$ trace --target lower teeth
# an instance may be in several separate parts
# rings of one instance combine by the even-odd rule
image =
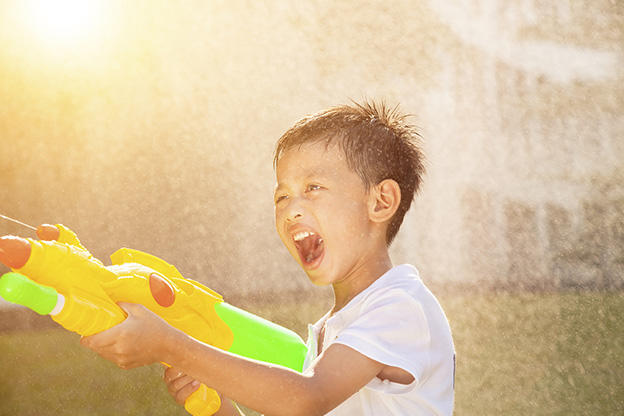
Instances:
[[[306,259],[307,262],[309,263],[313,261],[314,260],[314,256],[313,254],[309,254]]]

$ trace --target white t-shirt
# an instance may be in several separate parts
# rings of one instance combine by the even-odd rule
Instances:
[[[383,364],[404,369],[415,377],[415,381],[408,385],[385,381],[375,378],[363,388],[333,410],[328,415],[337,416],[440,415],[451,415],[453,411],[454,389],[455,353],[450,328],[446,317],[438,301],[419,278],[417,270],[412,265],[401,265],[391,269],[329,319],[327,314],[315,324],[309,326],[308,353],[304,367],[305,371],[317,357],[318,345],[317,340],[322,327],[326,325],[323,346],[323,351],[334,343],[344,344],[370,358]]]

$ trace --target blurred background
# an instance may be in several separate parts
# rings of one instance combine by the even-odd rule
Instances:
[[[280,243],[273,224],[272,189],[275,181],[271,163],[274,142],[297,119],[329,106],[367,99],[383,100],[411,112],[424,137],[430,165],[425,185],[393,249],[396,262],[414,262],[431,285],[520,288],[621,287],[624,262],[624,200],[622,164],[624,157],[624,3],[613,1],[490,1],[418,2],[409,1],[273,2],[269,5],[250,1],[2,1],[0,6],[0,143],[0,212],[30,224],[62,223],[73,229],[94,255],[106,262],[112,251],[124,246],[150,252],[176,265],[185,276],[201,281],[229,296],[257,296],[259,289],[300,293],[313,288]],[[0,232],[30,236],[28,230],[2,220]]]
[[[617,0],[567,0],[552,2],[529,0],[382,1],[376,0],[307,2],[230,0],[189,1],[68,1],[0,0],[0,213],[30,224],[62,223],[75,231],[89,250],[108,265],[108,256],[123,246],[149,252],[177,266],[184,276],[206,284],[241,306],[291,299],[315,299],[326,306],[331,300],[331,290],[315,288],[284,249],[274,229],[272,150],[277,138],[299,118],[332,105],[372,99],[401,106],[421,129],[430,166],[424,185],[391,251],[395,262],[416,264],[425,282],[442,297],[460,293],[555,293],[622,290],[624,281],[624,3]],[[0,233],[34,237],[32,231],[0,219]]]

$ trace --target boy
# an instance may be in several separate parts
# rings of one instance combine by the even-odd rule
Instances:
[[[332,309],[310,329],[309,351],[303,373],[238,357],[199,342],[172,327],[140,305],[120,304],[129,314],[125,322],[109,330],[82,340],[83,344],[125,369],[161,361],[171,364],[164,377],[171,393],[180,404],[197,388],[199,380],[240,404],[270,415],[450,415],[453,407],[454,351],[450,328],[440,305],[419,278],[416,269],[409,265],[393,267],[388,250],[419,187],[424,170],[424,158],[415,131],[395,109],[389,111],[383,104],[356,105],[331,108],[303,119],[286,132],[277,143],[274,159],[277,181],[275,192],[275,222],[280,239],[315,285],[332,285],[335,299]],[[219,415],[239,414],[229,400],[224,400]]]

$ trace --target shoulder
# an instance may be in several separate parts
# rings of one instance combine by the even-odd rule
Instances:
[[[381,314],[386,318],[393,319],[392,324],[406,323],[405,320],[397,321],[397,315],[404,315],[418,317],[424,315],[423,306],[430,293],[418,276],[418,271],[411,265],[402,265],[395,267],[383,276],[365,292],[357,304],[353,305],[353,314],[362,315]]]
[[[354,333],[358,332],[365,333],[372,339],[379,338],[387,342],[414,343],[418,337],[424,340],[429,339],[429,330],[427,316],[422,303],[416,296],[404,287],[389,287],[372,292],[344,316],[343,333]]]
[[[430,363],[431,350],[440,347],[446,352],[453,349],[448,322],[437,300],[419,278],[415,268],[411,266],[397,266],[373,285],[347,310],[340,312],[328,320],[326,329],[333,335],[327,341],[342,343],[382,363],[408,370],[418,380]]]
[[[344,308],[329,320],[340,321],[341,326],[347,326],[362,316],[384,312],[380,318],[387,318],[403,311],[409,313],[419,309],[419,299],[427,291],[419,277],[416,269],[409,265],[401,265],[391,269],[355,298]]]
[[[359,314],[364,314],[368,311],[380,312],[394,316],[398,314],[403,318],[397,324],[407,325],[408,324],[415,325],[424,330],[426,325],[440,322],[447,323],[445,314],[438,300],[419,277],[418,272],[413,266],[407,264],[395,267],[379,279],[361,299],[359,308],[355,308]]]
[[[346,310],[341,311],[326,321],[326,328],[329,343],[337,342],[348,346],[371,358],[384,364],[408,369],[412,373],[420,373],[413,368],[414,359],[413,354],[418,351],[426,351],[430,342],[430,333],[427,318],[422,306],[414,292],[417,292],[418,283],[387,281],[372,288]]]

